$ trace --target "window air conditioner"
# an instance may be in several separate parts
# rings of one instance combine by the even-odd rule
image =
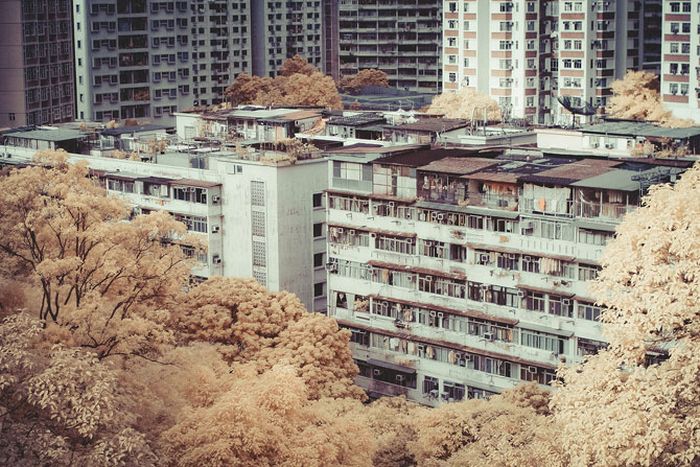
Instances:
[[[484,333],[483,336],[484,339],[490,341],[491,341],[495,340],[495,336],[491,333]]]
[[[220,202],[220,197],[221,196],[215,195],[211,197],[212,201],[212,204],[219,204]]]
[[[221,264],[222,262],[222,260],[220,256],[218,255],[214,255],[212,258],[212,262],[215,264]]]
[[[220,226],[214,225],[216,226],[212,226],[212,233],[218,233],[220,230]]]

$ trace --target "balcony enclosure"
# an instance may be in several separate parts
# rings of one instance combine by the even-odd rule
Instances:
[[[419,172],[418,181],[418,196],[424,200],[434,202],[464,206],[468,205],[510,210],[518,210],[517,186],[514,184],[467,179],[462,176],[443,174]]]
[[[605,219],[616,222],[620,220],[625,214],[636,208],[639,204],[639,191],[633,191],[628,192],[615,190],[606,190],[591,188],[577,188],[575,194],[576,216],[585,218]]]

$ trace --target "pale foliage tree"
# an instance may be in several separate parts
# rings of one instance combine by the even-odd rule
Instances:
[[[34,320],[23,314],[15,314],[0,324],[0,464],[9,465],[152,465],[156,460],[144,436],[131,426],[135,419],[124,411],[116,371],[98,361],[93,353],[48,343],[40,322]]]
[[[361,69],[356,75],[345,77],[338,82],[338,87],[345,92],[355,93],[367,86],[389,87],[388,75],[383,71],[376,69]]]
[[[687,127],[695,124],[690,120],[672,118],[672,113],[664,108],[659,92],[659,86],[658,77],[654,74],[649,72],[628,70],[623,79],[614,81],[611,86],[613,94],[609,100],[606,110],[609,115],[617,118],[637,120],[645,120],[657,122],[666,127]]]
[[[291,367],[277,366],[262,375],[252,372],[242,372],[232,375],[230,389],[213,403],[184,413],[181,419],[161,436],[164,453],[177,465],[266,466],[323,466],[334,465],[365,466],[370,464],[371,447],[372,441],[368,430],[358,421],[349,416],[350,410],[338,410],[335,404],[309,401],[306,386]]]
[[[319,71],[319,69],[311,64],[303,57],[297,54],[292,57],[285,60],[279,70],[279,75],[288,77],[297,74],[301,74],[310,76]]]
[[[221,353],[227,360],[240,363],[253,363],[260,373],[281,362],[292,365],[308,385],[310,397],[363,397],[352,381],[357,371],[348,346],[349,338],[347,331],[340,330],[334,320],[307,312],[297,297],[287,292],[271,293],[253,279],[211,278],[188,293],[183,302],[173,314],[173,324],[185,342],[205,342],[218,345]]]
[[[460,466],[464,465],[485,466],[499,465],[506,466],[536,465],[551,466],[566,466],[565,447],[557,440],[557,432],[549,417],[538,415],[534,409],[527,407],[520,407],[500,397],[489,401],[472,400],[443,405],[436,409],[421,412],[415,419],[417,438],[411,448],[419,465],[424,466]]]
[[[499,122],[501,119],[501,111],[496,101],[470,87],[465,87],[455,91],[447,91],[435,97],[428,109],[426,113],[441,115],[448,118],[456,118],[470,120],[482,120],[485,118],[490,122]]]
[[[580,367],[562,370],[563,384],[553,399],[557,420],[561,425],[575,465],[696,465],[700,459],[700,322],[697,318],[700,311],[700,169],[696,166],[686,172],[675,186],[664,185],[653,187],[641,208],[625,217],[603,256],[603,269],[592,290],[607,309],[601,316],[610,345],[608,349],[590,358]],[[656,363],[648,360],[648,353],[658,353],[668,351],[668,358]]]
[[[72,335],[80,345],[96,349],[100,358],[117,353],[148,354],[169,337],[170,332],[164,327],[169,317],[163,306],[179,294],[188,278],[192,263],[179,248],[168,243],[173,237],[187,238],[184,226],[165,213],[137,217],[131,222],[125,222],[128,211],[124,203],[110,196],[89,177],[86,165],[68,164],[64,153],[38,153],[36,162],[51,165],[30,167],[17,170],[0,180],[0,201],[6,209],[6,215],[0,216],[0,255],[5,265],[5,272],[23,277],[40,292],[39,318],[61,323],[72,330]]]
[[[225,93],[233,105],[244,104],[251,104],[267,106],[310,106],[325,107],[333,109],[342,109],[342,103],[333,79],[316,70],[309,74],[303,73],[296,73],[286,76],[281,75],[273,79],[268,77],[263,78],[240,73],[232,84],[226,89]]]
[[[384,397],[364,407],[357,417],[364,417],[368,426],[373,434],[377,449],[373,453],[372,466],[379,467],[412,466],[417,464],[412,448],[417,441],[416,420],[421,418],[428,409],[407,400],[403,397]]]

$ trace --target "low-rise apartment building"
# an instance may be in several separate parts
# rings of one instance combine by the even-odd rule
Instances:
[[[467,398],[487,397],[527,380],[545,385],[554,380],[557,365],[574,363],[605,345],[598,320],[601,310],[586,284],[598,274],[602,251],[623,216],[637,207],[649,184],[673,180],[692,163],[675,161],[663,163],[582,158],[546,158],[470,152],[466,150],[406,146],[390,148],[369,148],[361,154],[349,148],[331,151],[327,197],[328,253],[328,313],[352,333],[351,347],[361,372],[356,381],[372,395],[402,395],[428,405]]]
[[[190,232],[200,237],[208,247],[206,253],[198,254],[189,245],[181,245],[186,252],[198,255],[199,263],[193,271],[193,280],[200,280],[216,275],[243,277],[253,277],[272,291],[288,290],[298,295],[310,311],[326,311],[325,239],[323,193],[327,185],[327,163],[323,158],[316,156],[292,162],[285,154],[274,151],[258,151],[248,148],[241,152],[222,146],[177,145],[165,149],[155,157],[132,160],[109,157],[116,149],[104,144],[105,137],[60,129],[30,131],[23,137],[20,131],[5,136],[0,151],[0,165],[27,164],[38,150],[44,148],[84,149],[82,153],[70,152],[70,161],[85,161],[111,195],[120,197],[133,206],[134,214],[165,210],[185,224]]]

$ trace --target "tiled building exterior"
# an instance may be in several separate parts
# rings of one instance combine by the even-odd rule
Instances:
[[[700,1],[673,1],[663,0],[662,40],[661,89],[662,101],[665,106],[673,112],[676,117],[687,118],[700,122]]]
[[[574,120],[570,109],[584,110],[590,113],[605,105],[614,80],[623,77],[627,69],[644,69],[646,61],[655,61],[653,40],[647,40],[643,32],[647,28],[653,35],[653,20],[645,13],[659,3],[623,0],[597,1],[551,0],[530,1],[444,0],[443,72],[444,90],[473,87],[498,101],[506,118],[525,119],[533,123],[554,124],[568,124]]]

